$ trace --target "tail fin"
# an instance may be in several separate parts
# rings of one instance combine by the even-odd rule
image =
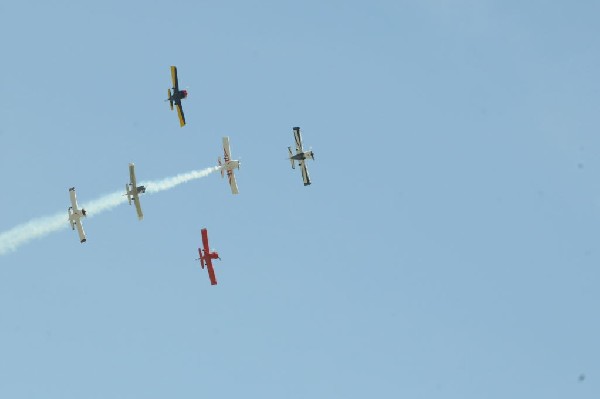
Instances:
[[[170,108],[172,112],[173,109],[173,103],[171,89],[168,89],[168,99],[170,103]]]
[[[129,184],[126,184],[126,193],[129,204],[130,206],[131,204],[131,196],[129,188]]]
[[[312,150],[310,151],[306,154],[306,158],[310,158],[310,159],[314,160],[314,154]]]
[[[291,147],[288,147],[288,149],[290,157],[289,157],[291,164],[292,168],[295,169],[295,160],[291,157],[293,157],[293,153],[292,152]]]

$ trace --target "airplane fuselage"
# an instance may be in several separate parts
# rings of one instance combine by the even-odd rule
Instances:
[[[69,208],[69,220],[71,223],[72,224],[78,221],[80,218],[86,216],[80,211],[76,211],[78,212],[73,211],[72,208]]]
[[[128,184],[127,188],[127,192],[126,195],[133,195],[137,192],[138,194],[145,193],[146,189],[145,186],[139,186],[134,189],[133,189],[131,184]]]
[[[308,159],[314,159],[313,156],[313,152],[311,151],[307,151],[305,152],[297,153],[297,154],[289,158],[291,159],[298,160],[298,161]]]
[[[75,222],[81,218],[81,217],[85,217],[87,213],[85,209],[77,210],[78,211],[73,210],[73,207],[69,207],[68,209],[69,221],[74,222]]]
[[[237,160],[231,160],[226,162],[221,165],[221,169],[225,171],[233,170],[234,169],[239,168],[240,162]]]
[[[208,260],[206,259],[220,259],[218,254],[216,251],[210,252],[203,249],[201,249],[201,260],[205,262]]]
[[[171,96],[170,100],[177,102],[181,100],[186,98],[188,94],[187,91],[188,90],[183,90],[175,91],[175,89],[173,89],[173,93]]]

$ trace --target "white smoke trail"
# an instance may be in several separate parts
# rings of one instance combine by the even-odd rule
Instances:
[[[180,174],[173,177],[167,178],[157,181],[146,182],[141,184],[146,186],[146,193],[159,193],[157,192],[168,190],[180,184],[187,182],[191,180],[198,179],[206,176],[220,169],[219,165],[201,170],[198,170]]]
[[[52,216],[38,218],[17,226],[7,231],[0,234],[0,255],[16,250],[18,246],[30,240],[44,236],[58,230],[69,227],[66,207],[64,212],[58,213]]]
[[[86,209],[87,214],[85,215],[88,217],[92,217],[100,213],[105,211],[110,210],[123,203],[127,202],[127,200],[122,189],[122,191],[117,191],[110,194],[105,195],[95,200],[84,202],[80,207]],[[1,250],[1,239],[0,241],[0,252]]]
[[[4,232],[0,233],[0,256],[15,250],[20,246],[36,238],[40,238],[49,234],[69,227],[68,216],[66,210],[51,216],[37,218],[16,226],[11,229]],[[141,184],[146,185],[146,193],[157,193],[163,191],[168,190],[186,182],[204,177],[218,170],[219,166],[193,171],[156,181],[149,181]],[[95,200],[83,203],[81,207],[86,209],[88,218],[97,215],[105,211],[110,210],[127,201],[122,191],[117,191],[103,196]]]

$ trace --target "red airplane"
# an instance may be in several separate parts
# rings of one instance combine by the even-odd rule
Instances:
[[[221,259],[216,251],[210,252],[208,240],[207,229],[203,228],[201,231],[202,235],[203,249],[199,248],[198,249],[200,256],[199,261],[200,259],[202,269],[204,269],[204,265],[206,264],[208,271],[209,277],[212,285],[217,285],[217,281],[212,263],[212,259]]]

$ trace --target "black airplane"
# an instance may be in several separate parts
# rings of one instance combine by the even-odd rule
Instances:
[[[178,114],[181,128],[186,124],[185,119],[184,113],[182,109],[181,100],[187,98],[188,95],[187,90],[179,90],[178,80],[177,73],[177,69],[175,66],[171,66],[171,71],[173,87],[171,93],[171,89],[168,90],[168,99],[164,101],[169,101],[171,110],[173,110],[173,105],[175,104]]]

